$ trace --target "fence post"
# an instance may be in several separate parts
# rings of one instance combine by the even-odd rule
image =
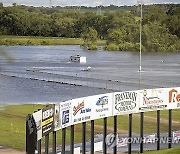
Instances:
[[[141,138],[140,143],[140,153],[143,153],[143,131],[144,127],[143,129],[144,125],[144,112],[141,112],[140,115],[140,140]]]
[[[115,141],[115,145],[113,149],[113,154],[117,154],[117,143],[116,145],[117,140],[116,135],[117,137],[117,116],[118,115],[114,116],[114,135],[115,139],[114,137]]]
[[[103,138],[103,154],[106,154],[107,152],[106,140],[107,132],[107,117],[105,117],[104,120],[104,125]]]
[[[53,154],[56,154],[56,131],[53,131],[53,149],[52,150]]]
[[[169,127],[168,138],[169,136],[168,144],[168,148],[171,148],[172,146],[172,134],[171,136],[172,128],[172,109],[170,109],[169,112]]]
[[[160,110],[157,110],[157,150],[160,150]]]
[[[71,134],[70,147],[70,153],[73,154],[74,154],[74,125],[71,125]]]
[[[42,139],[38,140],[37,146],[38,154],[41,154],[41,140]],[[39,112],[41,109],[38,109]],[[32,104],[34,105],[34,103]],[[34,108],[34,106],[32,107]]]
[[[38,149],[38,154],[41,154],[41,140],[42,139],[38,140],[38,144],[37,147],[38,145],[37,151]]]
[[[48,133],[45,137],[45,154],[48,154],[49,152],[49,135]]]
[[[131,148],[132,134],[132,114],[129,114],[129,136],[128,143],[129,141],[128,146],[128,154],[131,154]]]
[[[66,132],[66,128],[63,128],[62,131],[62,154],[65,154],[65,146]]]
[[[32,114],[28,114],[28,116],[26,118],[26,154],[31,154],[35,153],[35,151],[37,144],[37,134],[36,125]]]
[[[94,154],[94,120],[91,120],[91,154]]]
[[[82,125],[82,154],[85,154],[86,152],[86,122],[83,122]]]

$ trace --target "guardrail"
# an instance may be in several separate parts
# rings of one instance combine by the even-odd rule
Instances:
[[[26,153],[29,154],[37,153],[41,154],[42,150],[41,146],[42,138],[45,137],[45,154],[51,153],[55,154],[60,153],[64,154],[67,153],[65,148],[66,146],[66,129],[69,128],[71,133],[70,148],[69,152],[72,154],[82,153],[85,154],[87,150],[86,147],[86,132],[87,122],[90,121],[91,128],[90,129],[91,134],[90,137],[90,153],[93,154],[96,150],[95,151],[94,125],[94,121],[97,119],[103,118],[103,135],[102,144],[97,145],[102,147],[101,151],[105,154],[107,153],[107,148],[111,147],[114,154],[118,153],[117,152],[118,137],[117,135],[118,131],[117,124],[118,120],[118,116],[123,115],[128,115],[128,120],[129,122],[127,143],[128,145],[128,153],[131,154],[132,150],[132,118],[134,113],[140,113],[140,124],[139,151],[141,153],[143,153],[144,149],[143,147],[145,139],[144,132],[144,112],[155,111],[157,112],[157,129],[156,136],[153,137],[156,142],[157,150],[160,150],[160,144],[161,139],[160,130],[160,114],[161,110],[168,110],[168,136],[166,137],[168,145],[168,148],[171,148],[173,140],[172,133],[172,109],[180,109],[180,87],[174,87],[172,88],[148,89],[134,91],[130,91],[110,93],[80,98],[71,100],[57,104],[52,104],[32,114],[29,114],[26,118]],[[83,124],[82,125],[82,149],[78,148],[78,149],[74,147],[74,134],[75,136],[74,126],[79,123]],[[61,150],[57,152],[56,134],[60,129],[62,132],[62,143]],[[111,135],[107,135],[107,120],[109,116],[113,116],[113,131]],[[49,136],[51,132],[53,137],[52,151],[50,153],[49,146]],[[180,132],[177,136],[180,141]]]
[[[141,89],[148,88],[156,88],[160,87],[162,88],[179,86],[179,82],[167,81],[166,83],[166,78],[161,80],[162,81],[156,80],[144,80],[142,77],[141,81],[137,78],[125,78],[120,78],[116,76],[104,76],[96,74],[81,73],[67,72],[61,72],[57,73],[53,72],[35,71],[19,72],[2,72],[1,70],[1,75],[13,77],[23,78],[27,79],[43,81],[49,82],[53,82],[57,83],[74,85],[81,86],[85,86],[89,87],[106,89],[118,91],[131,90]]]

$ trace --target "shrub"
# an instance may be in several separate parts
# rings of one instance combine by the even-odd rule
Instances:
[[[110,51],[119,51],[119,47],[115,44],[113,43],[111,43],[107,45],[104,47],[105,50]]]
[[[88,45],[88,50],[98,50],[98,49],[97,45],[93,44],[89,44],[91,45]]]

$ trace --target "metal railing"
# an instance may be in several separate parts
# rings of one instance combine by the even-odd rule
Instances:
[[[57,141],[56,137],[57,133],[56,131],[51,132],[53,133],[47,134],[45,137],[45,154],[52,153],[54,154],[59,153],[65,154],[65,153],[69,153],[73,154],[77,153],[73,150],[75,149],[74,144],[74,137],[76,132],[75,132],[74,128],[75,124],[70,126],[65,128],[62,128],[62,144],[61,148],[58,152],[57,149]],[[32,115],[29,114],[26,119],[26,153],[29,154],[38,153],[38,154],[42,153],[42,139],[41,139],[37,141],[35,124],[33,120]],[[144,142],[143,144],[144,132],[144,113],[142,112],[138,114],[140,114],[140,138],[143,140],[140,140],[139,147],[139,152],[143,154],[144,148],[143,149]],[[168,110],[168,137],[167,135],[168,141],[168,148],[172,148],[172,109]],[[106,141],[107,133],[107,122],[108,118],[106,117],[104,118],[103,119],[103,130],[102,134],[103,134],[102,144],[103,146],[102,153],[105,154],[107,153],[107,148],[109,145],[108,146]],[[116,134],[118,133],[118,129],[117,125],[119,116],[114,116],[113,119],[113,132],[111,132],[115,135],[112,139],[114,142],[111,143],[115,143],[112,150],[114,154],[115,154],[119,151],[118,150],[116,142]],[[94,138],[94,130],[95,126],[94,124],[94,120],[90,120],[90,133],[91,131],[90,140],[91,145],[90,148],[90,153],[93,154],[95,153],[94,146],[95,145]],[[157,113],[157,127],[156,125],[157,136],[156,149],[160,151],[160,137],[161,139],[160,130],[160,110],[158,110]],[[86,147],[86,122],[82,122],[82,144],[81,153],[84,154],[87,152]],[[131,140],[132,136],[132,120],[133,114],[129,114],[128,140]],[[66,131],[69,127],[70,129],[70,148],[69,152],[66,151],[66,141],[67,137],[66,136]],[[132,144],[134,143],[128,142],[128,154],[131,154],[132,150]],[[52,145],[52,149],[50,152],[49,143],[49,138],[50,134],[52,135],[52,141],[53,141]]]

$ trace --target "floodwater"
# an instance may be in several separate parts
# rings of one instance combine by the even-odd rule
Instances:
[[[92,95],[116,91],[135,90],[147,88],[169,87],[180,86],[180,53],[158,54],[142,54],[142,72],[139,72],[139,54],[131,52],[118,52],[116,51],[112,52],[100,50],[101,51],[88,51],[81,48],[77,45],[72,45],[70,46],[8,46],[10,47],[2,46],[0,48],[5,50],[14,58],[13,62],[8,62],[2,55],[0,58],[0,100],[0,104],[10,104],[33,103],[59,102],[75,98]],[[69,58],[74,55],[86,56],[87,60],[87,64],[81,64],[77,62],[70,62]],[[92,67],[90,71],[84,71],[88,66]]]

